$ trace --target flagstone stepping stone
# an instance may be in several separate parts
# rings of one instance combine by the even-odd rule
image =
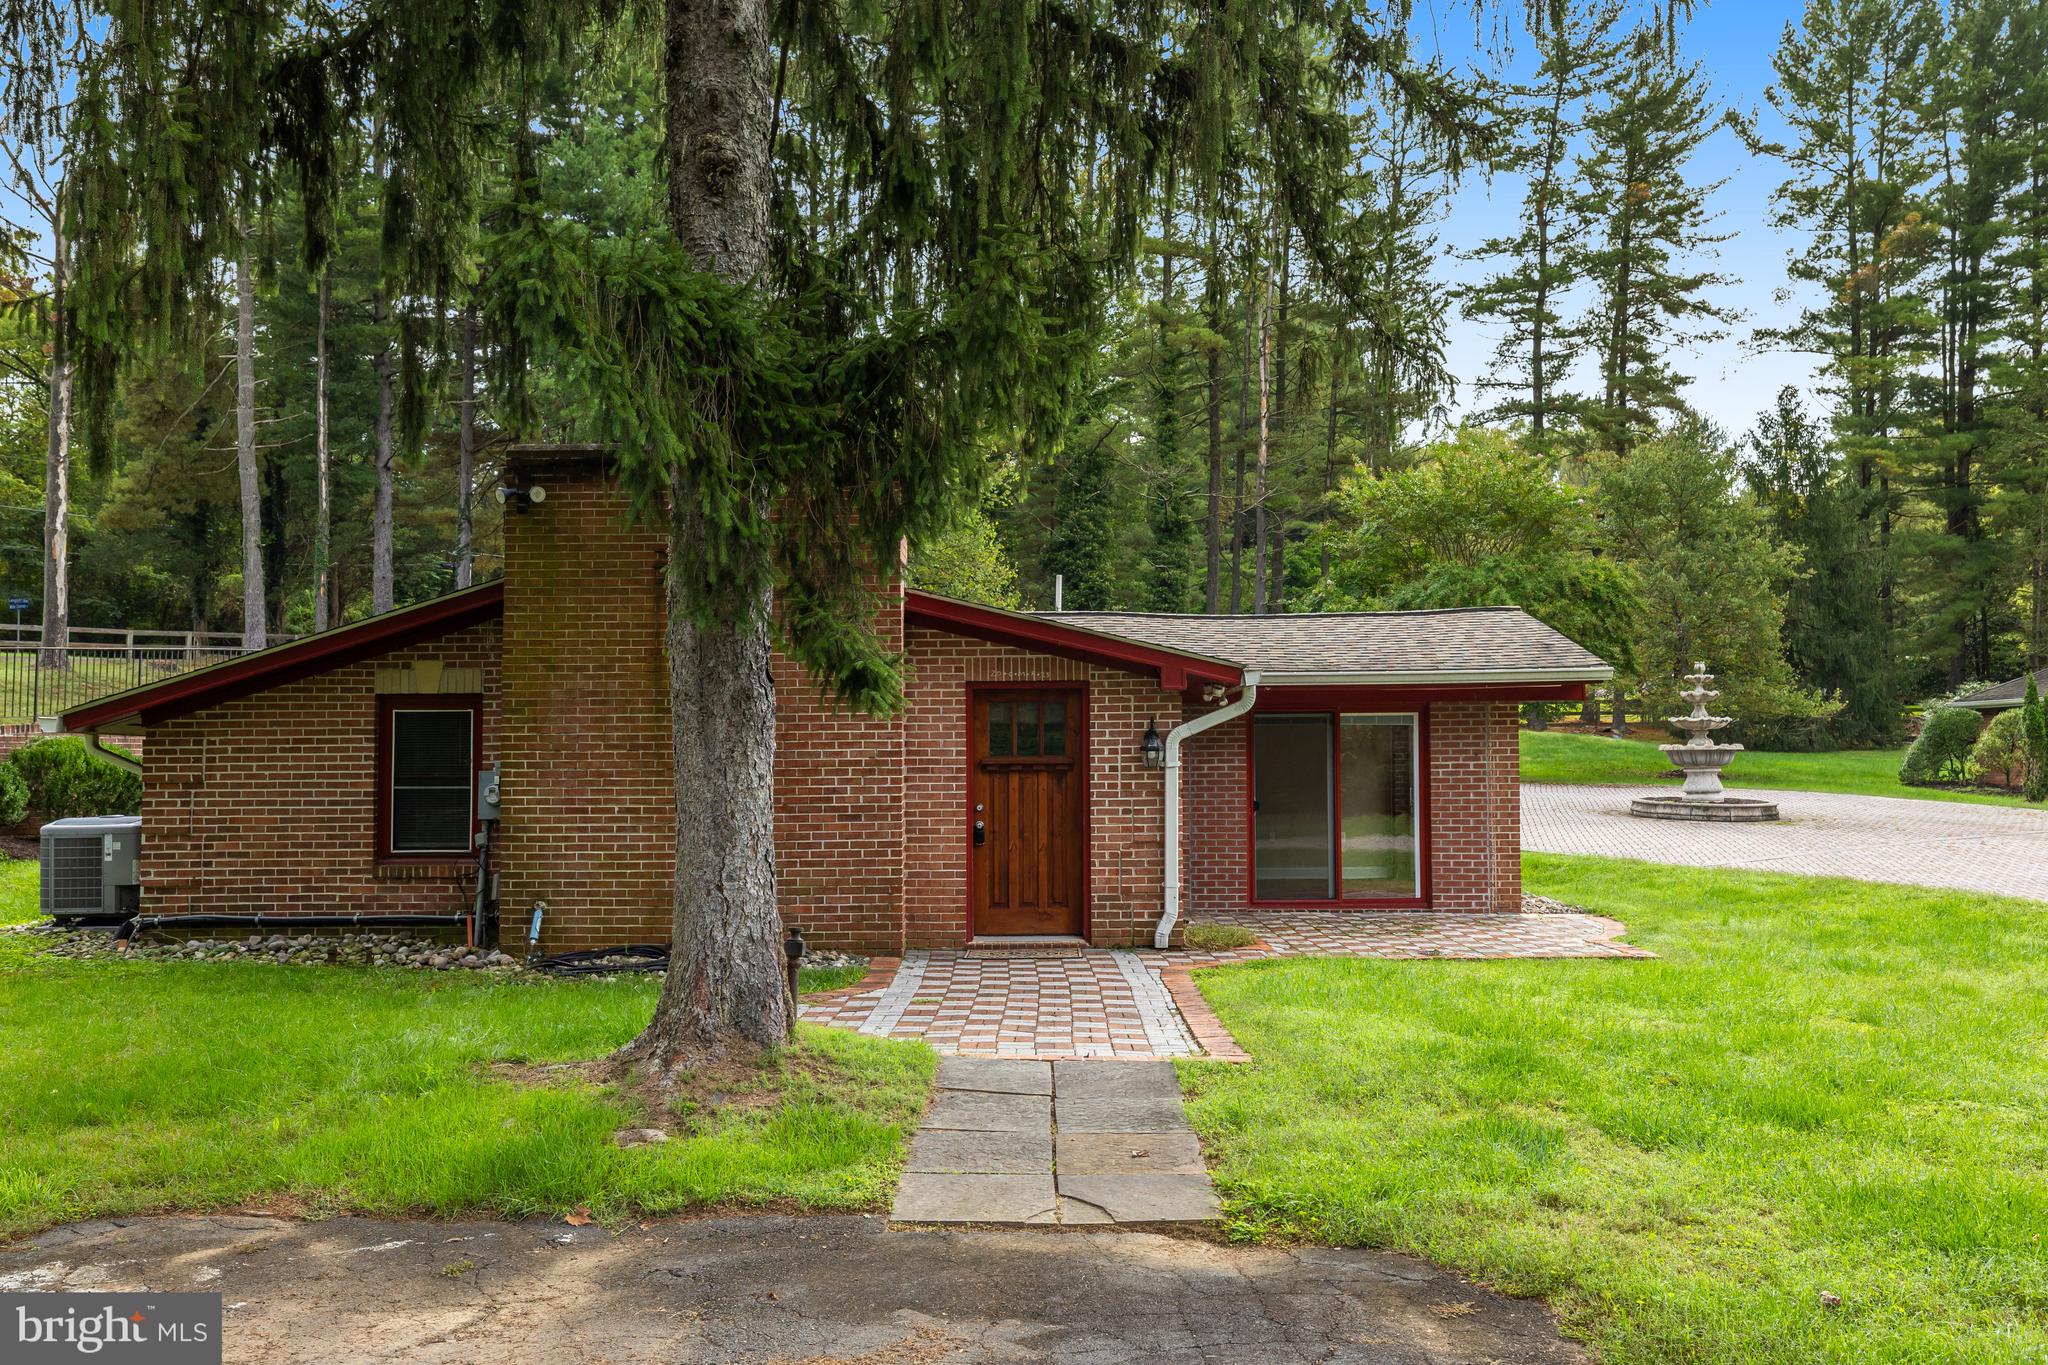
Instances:
[[[1062,1097],[1056,1102],[1059,1131],[1071,1133],[1148,1133],[1166,1131],[1187,1127],[1181,1098],[1145,1095],[1086,1094],[1070,1098]]]
[[[956,1056],[940,1059],[936,1082],[941,1089],[978,1091],[1050,1096],[1053,1092],[1053,1069],[1050,1062]]]
[[[1062,1175],[1056,1180],[1061,1207],[1078,1200],[1101,1210],[1117,1224],[1210,1221],[1220,1218],[1220,1205],[1206,1174]]]
[[[891,1215],[896,1222],[1098,1225],[1216,1221],[1221,1211],[1183,1107],[1174,1070],[1167,1063],[1036,1061],[948,1057],[939,1066],[936,1095],[912,1144]]]
[[[1178,1174],[1206,1175],[1199,1144],[1192,1131],[1145,1133],[1085,1133],[1062,1130],[1057,1137],[1056,1168],[1061,1177],[1073,1175]]]
[[[1052,1099],[1048,1096],[940,1089],[926,1115],[923,1128],[992,1132],[1048,1132],[1052,1121]]]
[[[1043,1174],[1052,1168],[1052,1136],[1050,1132],[995,1132],[925,1129],[914,1135],[905,1169],[910,1172],[940,1174]]]
[[[915,1172],[906,1174],[899,1185],[891,1217],[898,1222],[1049,1223],[1056,1221],[1057,1201],[1051,1172],[1035,1174],[941,1174]]]
[[[1061,1061],[1053,1064],[1057,1093],[1063,1099],[1099,1096],[1170,1098],[1177,1102],[1181,1094],[1176,1072],[1170,1062],[1138,1061],[1099,1062],[1079,1061]]]

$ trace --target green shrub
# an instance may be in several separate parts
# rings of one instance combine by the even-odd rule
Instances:
[[[2014,788],[2016,776],[2024,781],[2029,771],[2027,748],[2026,717],[2021,709],[2015,708],[1998,712],[1976,740],[1970,754],[1971,764],[1983,775],[1997,774],[2007,790]]]
[[[25,818],[29,804],[29,793],[27,785],[19,773],[10,764],[0,764],[0,826],[13,826]]]
[[[142,788],[139,775],[92,756],[84,740],[73,735],[41,739],[14,751],[5,764],[25,784],[28,806],[46,821],[82,816],[140,813]]]
[[[2027,800],[2037,802],[2048,800],[2048,704],[2041,698],[2035,675],[2029,674],[2022,724],[2026,758],[2026,775],[2024,793]]]
[[[1900,782],[1910,785],[1929,785],[1940,782],[1960,782],[1970,775],[1970,756],[1982,721],[1975,711],[1957,706],[1939,706],[1928,713],[1919,736],[1908,749],[1900,769]]]

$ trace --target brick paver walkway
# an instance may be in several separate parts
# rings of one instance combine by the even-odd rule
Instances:
[[[1777,822],[1726,825],[1641,819],[1626,814],[1630,796],[1672,789],[1527,784],[1522,787],[1522,841],[1527,850],[1557,853],[1602,855],[1670,864],[1822,875],[2048,899],[2048,812],[2014,807],[1900,798],[1792,791],[1745,792],[1777,801],[1783,818]]]
[[[1053,956],[976,950],[912,951],[899,962],[879,959],[857,986],[804,998],[800,1014],[808,1021],[886,1037],[921,1039],[943,1054],[1046,1059],[1243,1056],[1187,979],[1191,969],[1285,955],[1348,956],[1395,960],[1652,956],[1616,940],[1624,928],[1615,921],[1585,914],[1456,914],[1365,912],[1242,913],[1199,917],[1246,926],[1262,940],[1254,947],[1214,952],[1075,949]]]

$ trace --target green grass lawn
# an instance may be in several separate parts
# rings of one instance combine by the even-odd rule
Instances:
[[[0,926],[26,923],[41,918],[39,895],[39,865],[35,860],[17,860],[0,857]]]
[[[1481,1277],[1510,1293],[1543,1295],[1606,1362],[2020,1362],[2048,1358],[2048,916],[2037,903],[1913,888],[1529,855],[1530,889],[1619,917],[1661,959],[1461,963],[1286,960],[1203,971],[1196,980],[1256,1064],[1183,1063],[1183,1079],[1236,1236],[1400,1248]]]
[[[640,1103],[623,1092],[585,1083],[517,1084],[493,1071],[494,1062],[541,1063],[598,1057],[631,1037],[650,1015],[658,979],[530,981],[415,970],[133,961],[81,963],[33,955],[22,939],[0,939],[0,1237],[91,1215],[248,1204],[296,1210],[557,1215],[585,1205],[602,1218],[710,1205],[782,1203],[816,1210],[882,1207],[928,1093],[934,1057],[925,1047],[803,1025],[797,1044],[763,1068],[717,1078],[717,1095],[666,1144],[618,1149],[611,1134],[644,1121]],[[0,919],[20,918],[25,866],[28,907],[34,907],[34,864],[0,866]],[[843,984],[844,971],[806,985]]]
[[[1819,791],[2026,806],[2022,797],[1902,785],[1897,776],[1904,749],[1798,753],[1743,752],[1723,774],[1727,786]],[[1523,732],[1521,736],[1521,774],[1524,781],[1548,783],[1609,784],[1668,783],[1675,792],[1679,779],[1662,775],[1676,772],[1655,743],[1568,732]]]

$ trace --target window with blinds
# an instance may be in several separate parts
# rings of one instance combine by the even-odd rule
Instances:
[[[468,854],[472,849],[475,766],[475,711],[469,707],[422,709],[395,707],[389,712],[389,741],[387,808],[388,852],[395,855]]]

